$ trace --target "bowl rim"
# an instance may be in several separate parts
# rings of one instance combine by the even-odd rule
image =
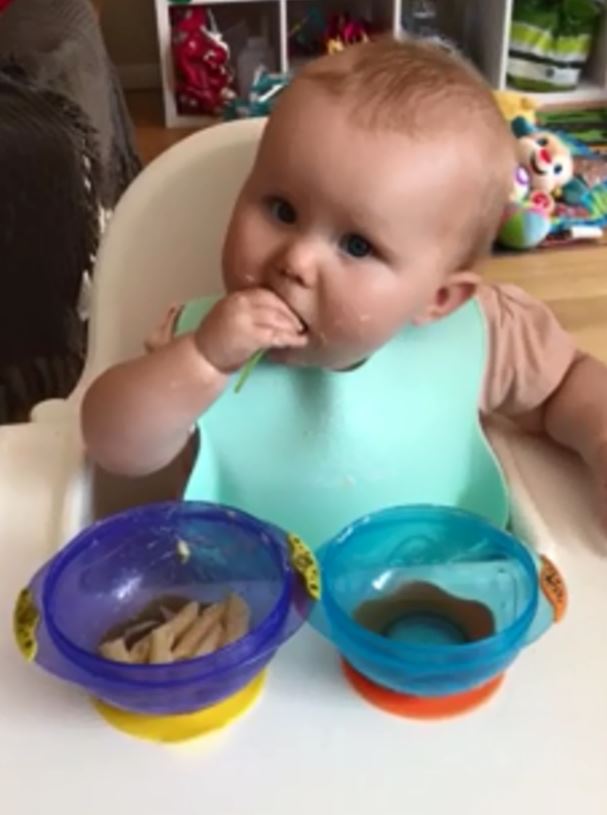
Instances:
[[[339,627],[349,634],[358,647],[365,646],[376,655],[378,660],[401,669],[409,656],[419,665],[421,657],[459,657],[458,661],[470,667],[498,650],[505,654],[515,646],[518,651],[524,644],[524,637],[531,626],[539,605],[539,591],[537,571],[534,561],[526,546],[512,534],[495,526],[481,516],[462,509],[439,505],[418,504],[400,507],[392,507],[364,516],[348,526],[328,542],[319,553],[322,581],[322,601],[330,629],[336,621]],[[426,517],[435,520],[453,520],[458,523],[465,523],[480,531],[489,532],[498,549],[514,557],[520,563],[529,579],[530,587],[530,596],[524,608],[514,621],[501,631],[483,639],[466,643],[434,645],[420,645],[394,642],[359,625],[343,608],[337,599],[326,576],[327,565],[331,567],[331,560],[339,554],[338,548],[347,545],[348,540],[363,527],[370,525],[393,526],[396,521],[403,522],[408,519],[421,520]],[[391,643],[389,650],[394,653],[388,653],[387,643]]]
[[[192,673],[196,668],[196,677],[201,678],[234,669],[274,647],[267,642],[281,632],[288,615],[292,600],[294,576],[288,560],[285,533],[278,528],[233,507],[209,502],[175,500],[144,504],[124,510],[96,521],[83,529],[58,552],[50,563],[42,589],[42,604],[45,623],[50,639],[65,658],[78,664],[81,669],[91,671],[98,676],[123,682],[142,682],[140,674],[144,671],[151,681],[145,684],[155,684],[152,677],[164,674],[164,679],[157,681],[160,686],[192,681]],[[208,655],[171,663],[147,664],[128,664],[106,659],[72,641],[57,623],[51,610],[57,583],[66,566],[84,551],[96,533],[129,520],[138,515],[151,516],[165,515],[171,512],[184,512],[192,516],[204,516],[205,521],[235,522],[248,531],[256,534],[271,547],[275,561],[284,577],[284,584],[272,608],[263,620],[240,639]],[[181,672],[188,671],[188,676],[171,679],[165,675],[172,670]]]

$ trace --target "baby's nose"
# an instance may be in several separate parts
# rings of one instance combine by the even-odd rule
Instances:
[[[312,271],[310,267],[292,264],[287,262],[288,263],[281,264],[279,271],[280,275],[302,286],[307,286],[311,285],[312,279]]]
[[[317,266],[317,259],[316,254],[312,246],[301,243],[290,246],[279,260],[278,267],[279,273],[284,277],[303,286],[308,286],[312,285],[316,274]]]
[[[547,148],[542,148],[539,152],[539,156],[543,163],[550,164],[552,159],[550,152]]]

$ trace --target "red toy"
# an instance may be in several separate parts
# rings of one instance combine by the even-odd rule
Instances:
[[[325,46],[327,54],[332,54],[344,50],[347,46],[368,41],[370,34],[370,28],[366,22],[362,20],[353,18],[346,12],[332,15],[329,21],[325,36]]]
[[[232,89],[233,75],[229,62],[230,54],[229,49],[218,31],[211,13],[201,6],[185,8],[171,7],[172,48],[175,71],[175,91],[178,110],[182,114],[193,114],[220,115],[226,102],[234,98],[235,94]]]

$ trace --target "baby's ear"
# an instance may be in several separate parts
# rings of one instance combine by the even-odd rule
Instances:
[[[438,289],[432,301],[418,317],[414,318],[413,323],[419,326],[446,317],[475,296],[480,282],[480,276],[477,272],[463,270],[450,275],[445,284]]]

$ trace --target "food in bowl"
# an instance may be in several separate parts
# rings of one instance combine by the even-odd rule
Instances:
[[[244,637],[249,631],[251,614],[248,605],[242,597],[232,591],[223,601],[210,604],[200,603],[182,597],[168,596],[158,598],[151,602],[137,615],[107,632],[99,646],[99,654],[107,660],[132,664],[164,664],[206,656]]]
[[[490,608],[484,603],[459,597],[431,583],[423,581],[405,582],[395,590],[385,596],[363,602],[355,611],[354,618],[361,626],[372,632],[397,641],[418,644],[461,643],[479,641],[495,634],[495,618]]]

